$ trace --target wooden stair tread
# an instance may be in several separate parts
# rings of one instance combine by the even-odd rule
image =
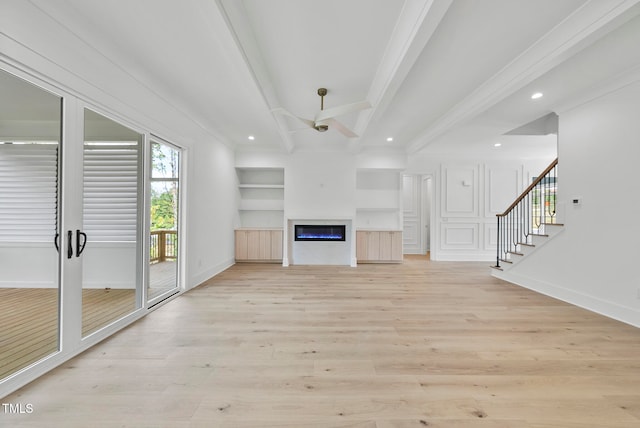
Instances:
[[[534,246],[536,245],[527,243],[521,242],[520,241],[517,245],[525,246],[530,247],[536,247]]]
[[[511,251],[509,251],[506,253],[520,256],[524,256],[524,254],[522,253]]]

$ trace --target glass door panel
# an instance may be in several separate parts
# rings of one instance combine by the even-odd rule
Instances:
[[[114,322],[141,307],[141,297],[140,240],[142,211],[141,194],[142,135],[91,110],[84,111],[83,184],[83,231],[76,231],[76,252],[82,253],[82,335],[86,336]]]
[[[0,380],[59,350],[59,309],[60,305],[59,268],[60,259],[56,249],[59,226],[58,214],[59,152],[61,141],[61,98],[10,74],[0,70],[0,363]]]
[[[178,289],[178,253],[179,231],[178,225],[179,213],[179,181],[180,151],[173,146],[153,141],[151,145],[150,202],[150,256],[149,277],[147,293],[148,301],[152,302],[161,299],[174,292]]]

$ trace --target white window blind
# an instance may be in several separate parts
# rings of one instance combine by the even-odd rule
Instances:
[[[88,241],[99,242],[131,242],[136,241],[136,237],[138,218],[138,197],[139,179],[138,175],[139,153],[139,146],[138,142],[122,143],[92,143],[84,144],[84,153],[83,230],[87,235]]]
[[[57,202],[57,187],[58,143],[0,143],[0,242],[53,242],[56,232]]]

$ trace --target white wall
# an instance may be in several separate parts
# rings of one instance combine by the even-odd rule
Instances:
[[[637,264],[640,259],[640,187],[636,181],[638,163],[640,159],[640,121],[637,116],[640,109],[640,78],[634,83],[560,114],[558,203],[563,206],[565,230],[541,249],[520,262],[502,276],[506,279],[640,327],[640,271]],[[582,197],[582,205],[574,206],[570,201],[577,196]]]
[[[234,228],[237,216],[236,204],[237,180],[234,165],[234,153],[227,147],[218,143],[210,136],[202,135],[201,142],[187,153],[189,160],[188,191],[188,203],[186,217],[183,222],[187,233],[187,246],[186,257],[188,277],[187,286],[192,287],[197,285],[218,273],[234,263]]]
[[[526,187],[533,177],[542,171],[554,159],[502,159],[498,160],[439,157],[425,154],[411,157],[404,181],[404,197],[411,199],[405,201],[405,220],[404,240],[406,253],[415,253],[427,246],[421,241],[423,226],[419,221],[423,218],[421,198],[423,193],[421,188],[423,176],[433,176],[433,187],[431,209],[431,237],[430,254],[432,260],[451,261],[494,261],[496,256],[496,214],[504,211]]]
[[[287,165],[285,169],[285,215],[290,218],[297,219],[313,218],[317,219],[328,218],[351,218],[355,216],[356,160],[354,155],[342,151],[330,152],[311,153],[307,152],[293,153],[287,158]]]

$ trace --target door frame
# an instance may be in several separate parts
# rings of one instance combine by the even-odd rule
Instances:
[[[420,176],[420,207],[421,211],[420,218],[420,225],[421,233],[420,237],[421,247],[421,254],[425,255],[428,251],[432,257],[433,255],[434,245],[432,245],[434,241],[434,232],[433,228],[435,213],[434,200],[435,178],[433,174],[424,174]],[[429,231],[427,239],[425,230],[428,226]]]
[[[185,224],[186,188],[185,183],[186,149],[155,134],[149,132],[145,144],[145,150],[144,179],[145,183],[144,190],[144,221],[143,219],[145,239],[143,239],[144,245],[144,269],[145,273],[144,284],[144,304],[147,309],[152,307],[179,293],[186,290],[185,282],[184,270],[186,241]],[[151,223],[150,219],[151,201],[151,163],[152,159],[151,144],[156,143],[166,145],[179,152],[178,173],[178,195],[177,232],[178,248],[176,266],[176,287],[152,299],[148,299],[147,292],[149,286],[150,276],[149,270],[150,266],[150,234]]]

